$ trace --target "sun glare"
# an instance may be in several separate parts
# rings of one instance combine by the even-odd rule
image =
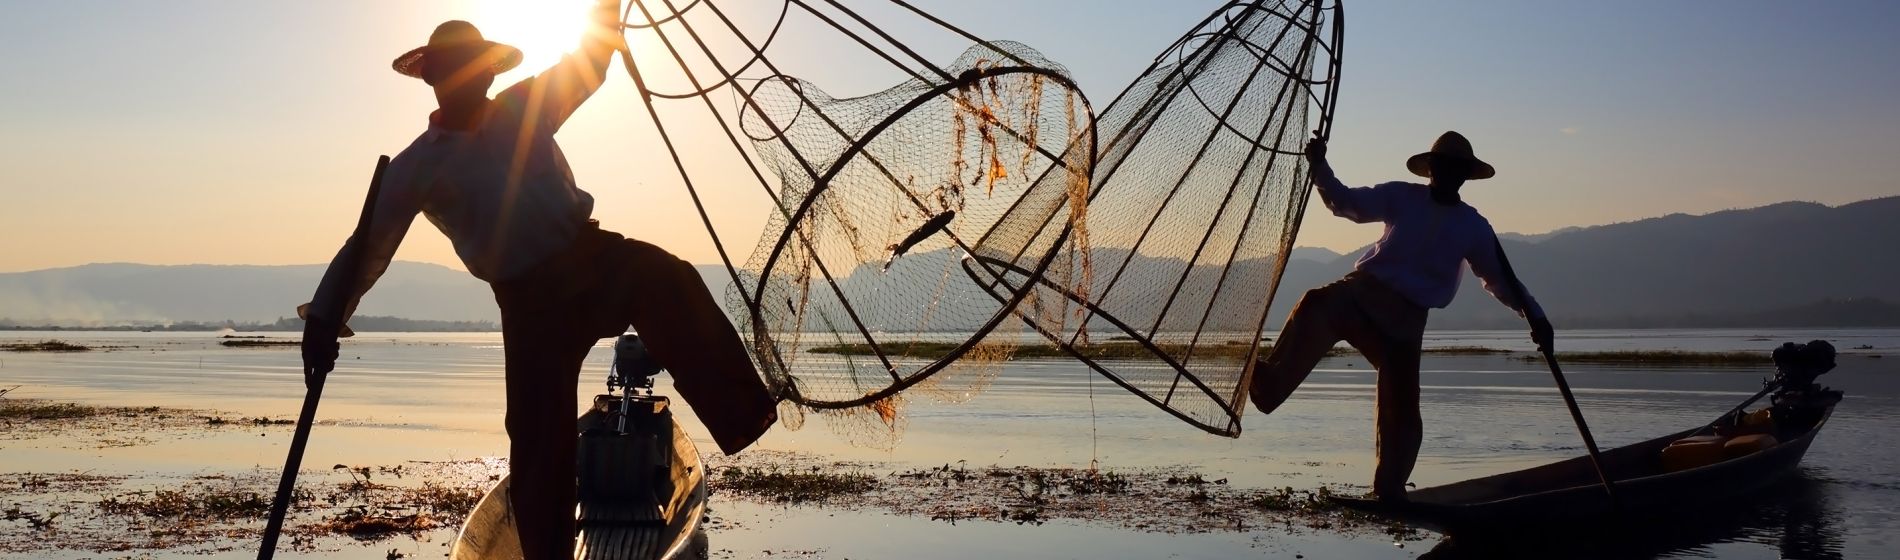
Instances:
[[[476,0],[478,20],[474,21],[488,39],[512,45],[522,50],[524,57],[521,69],[530,72],[537,72],[552,65],[563,55],[576,49],[588,19],[594,0]]]

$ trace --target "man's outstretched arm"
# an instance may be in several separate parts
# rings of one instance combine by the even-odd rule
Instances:
[[[1313,184],[1317,189],[1323,204],[1337,216],[1359,223],[1381,222],[1387,218],[1387,193],[1375,187],[1349,188],[1338,179],[1326,158],[1327,146],[1325,141],[1315,138],[1307,145],[1307,156]]]
[[[606,71],[622,40],[620,18],[620,0],[598,0],[590,12],[590,23],[584,32],[578,49],[564,56],[560,62],[540,74],[512,86],[497,96],[497,101],[519,108],[527,119],[540,121],[557,130],[586,99],[604,83]]]
[[[306,321],[302,348],[307,372],[320,376],[329,372],[334,366],[338,350],[337,340],[361,297],[385,271],[421,206],[421,198],[411,185],[392,180],[378,190],[369,223],[363,227],[361,240],[352,233],[326,270],[311,303],[299,308],[299,315]],[[326,310],[342,309],[340,316],[325,316]]]

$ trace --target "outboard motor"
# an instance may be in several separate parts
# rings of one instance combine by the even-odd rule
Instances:
[[[1777,379],[1784,390],[1795,389],[1810,389],[1819,375],[1827,373],[1836,367],[1836,349],[1829,343],[1822,340],[1815,340],[1804,344],[1786,343],[1772,352],[1772,357],[1777,369]]]
[[[1820,421],[1823,409],[1841,399],[1841,393],[1817,384],[1815,379],[1836,367],[1836,350],[1830,343],[1818,339],[1804,344],[1786,343],[1773,352],[1772,357],[1778,371],[1774,383],[1779,386],[1771,398],[1771,414],[1776,423],[1804,428]]]
[[[614,344],[614,358],[608,381],[609,394],[617,388],[624,390],[639,389],[650,394],[654,377],[664,370],[650,355],[637,334],[626,334],[619,337]]]
[[[668,398],[653,394],[654,378],[664,369],[650,355],[637,334],[626,334],[617,339],[607,381],[607,394],[596,395],[593,407],[599,422],[583,431],[579,444],[579,487],[582,505],[582,522],[587,523],[596,512],[590,512],[587,503],[638,504],[630,514],[634,523],[657,522],[666,518],[668,501],[675,492],[671,470],[675,431]]]

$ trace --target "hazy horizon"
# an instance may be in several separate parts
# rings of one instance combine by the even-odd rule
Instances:
[[[1900,22],[1900,4],[1868,1],[1811,5],[1738,1],[1713,10],[1696,3],[1422,4],[1361,0],[1348,6],[1345,72],[1332,153],[1341,176],[1354,185],[1408,179],[1401,162],[1447,128],[1463,131],[1500,171],[1497,179],[1470,183],[1464,193],[1502,231],[1534,233],[1679,213],[1696,214],[1800,199],[1832,205],[1900,194],[1900,159],[1890,155],[1900,140],[1900,41],[1889,32]],[[388,70],[390,58],[422,42],[437,21],[462,17],[528,52],[523,69],[500,76],[498,89],[545,66],[570,45],[583,11],[572,2],[527,4],[488,0],[430,0],[426,2],[233,3],[195,0],[111,6],[54,2],[14,7],[0,29],[20,47],[0,75],[0,168],[6,169],[7,204],[0,207],[0,271],[34,270],[98,262],[169,264],[297,264],[327,262],[353,224],[374,156],[395,153],[419,132],[433,103],[425,86]],[[665,247],[696,263],[718,259],[616,60],[607,83],[558,136],[582,187],[597,197],[596,216],[609,227]],[[1159,51],[1218,2],[938,1],[915,2],[981,36],[1023,41],[1069,68],[1089,96],[1104,104]],[[721,169],[701,168],[699,179],[726,247],[748,250],[769,210],[757,188]],[[844,46],[793,40],[782,45],[791,70],[845,95],[897,83],[886,69],[824,63]],[[1299,244],[1346,252],[1376,240],[1380,229],[1335,219],[1313,202]],[[965,43],[876,4],[865,12],[936,60],[951,59]],[[396,258],[463,268],[444,238],[419,219]],[[741,16],[769,20],[775,10]]]

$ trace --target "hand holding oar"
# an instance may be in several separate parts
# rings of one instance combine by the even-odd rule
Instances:
[[[334,368],[337,350],[336,339],[340,334],[344,302],[340,297],[332,309],[311,309],[305,315],[307,323],[304,358],[306,395],[267,524],[258,558],[264,560],[272,558],[293,493],[297,473],[300,467],[327,374]],[[367,234],[385,170],[390,161],[389,156],[381,156],[377,162],[367,197],[349,244],[343,277],[345,284],[353,284],[360,269],[362,248],[360,244]],[[353,286],[346,286],[343,293],[350,293]]]
[[[1621,509],[1612,479],[1607,474],[1597,445],[1554,354],[1554,330],[1546,317],[1530,317],[1533,339],[1538,346],[1586,446],[1592,464],[1610,500],[1613,509]],[[1496,246],[1498,260],[1521,306],[1527,305],[1529,300],[1525,289],[1512,268],[1500,241]]]

